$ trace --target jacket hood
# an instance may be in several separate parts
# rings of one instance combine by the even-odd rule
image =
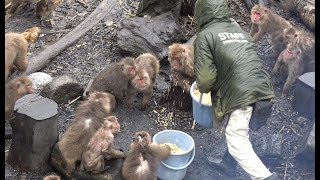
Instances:
[[[227,0],[197,0],[195,6],[195,18],[197,22],[198,26],[198,28],[201,28],[206,24],[214,20],[216,21],[214,22],[222,21],[226,21],[224,20],[229,19],[229,11],[227,3]]]

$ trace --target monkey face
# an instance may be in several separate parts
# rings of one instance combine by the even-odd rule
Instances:
[[[108,116],[110,117],[106,117],[104,120],[104,128],[107,129],[111,129],[112,133],[116,133],[120,132],[120,125],[118,121],[118,118],[114,116]]]
[[[182,66],[181,61],[180,63],[180,58],[172,58],[171,63],[171,67],[173,70],[177,70],[177,71],[181,70]]]
[[[139,74],[138,74],[134,77],[132,81],[131,81],[134,88],[139,90],[142,91],[148,89],[151,83],[151,80],[148,74],[145,70],[141,69],[143,70],[140,70]]]
[[[33,89],[32,86],[33,84],[31,79],[27,77],[22,77],[18,78],[15,82],[16,87],[18,92],[18,94],[23,96],[24,95],[33,93]]]
[[[256,5],[252,8],[251,19],[253,23],[260,24],[268,10],[258,5]]]
[[[300,55],[300,50],[298,49],[286,49],[285,58],[287,60],[291,60],[295,58]]]

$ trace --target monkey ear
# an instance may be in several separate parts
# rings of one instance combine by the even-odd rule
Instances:
[[[18,80],[15,84],[17,89],[20,88],[21,84],[20,80],[19,82]]]

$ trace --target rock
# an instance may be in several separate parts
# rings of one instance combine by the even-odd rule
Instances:
[[[162,1],[156,0],[142,0],[139,5],[137,12],[137,16],[145,16],[143,15],[157,16],[163,13],[171,11],[175,17],[179,17],[182,3],[182,0],[173,0],[175,1],[169,0],[160,0]]]
[[[182,4],[180,14],[184,16],[190,15],[191,16],[195,15],[194,14],[195,4],[197,0],[182,0]]]
[[[68,100],[72,100],[79,96],[82,96],[83,91],[84,91],[83,87],[81,87],[80,83],[75,80],[75,79],[68,75],[63,75],[56,78],[45,86],[44,87],[40,93],[43,97],[46,97],[52,99],[58,103],[64,103],[68,101]]]
[[[311,123],[308,129],[299,143],[296,155],[296,159],[300,162],[300,161],[305,162],[306,165],[310,166],[314,165],[315,159],[315,123],[313,118],[313,123]]]
[[[18,170],[23,171],[39,173],[45,173],[50,171],[49,160],[52,147],[58,140],[58,123],[56,118],[57,112],[57,105],[54,101],[36,94],[31,94],[24,96],[17,101],[14,108],[14,117],[11,122],[12,130],[12,141],[7,159],[7,162]]]
[[[293,110],[297,111],[300,114],[304,116],[309,119],[313,119],[315,115],[315,72],[309,72],[304,74],[297,79],[296,84],[294,88],[294,95],[292,103]]]
[[[119,48],[128,53],[132,55],[139,55],[143,53],[149,52],[155,54],[160,60],[167,56],[167,49],[170,44],[181,41],[183,35],[179,23],[177,23],[173,16],[171,12],[167,12],[158,16],[150,18],[142,17],[136,17],[124,20],[120,22],[120,30],[117,35],[117,44]]]
[[[42,72],[35,72],[37,73],[33,73],[28,76],[32,80],[33,84],[33,92],[37,94],[40,93],[40,92],[44,86],[53,80],[51,76],[49,74]]]

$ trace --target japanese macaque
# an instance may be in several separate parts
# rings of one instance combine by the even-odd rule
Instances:
[[[109,156],[116,158],[125,158],[125,154],[122,151],[114,149],[113,144],[114,135],[112,134],[118,133],[120,130],[120,125],[116,117],[114,116],[110,116],[106,118],[105,118],[103,126],[100,128],[98,130],[93,136],[89,142],[87,146],[87,150],[83,153],[82,158],[80,169],[85,171],[90,172],[93,174],[97,174],[102,172],[106,170],[107,168],[105,165],[104,156],[108,155]]]
[[[27,55],[28,47],[28,43],[27,41],[22,34],[16,33],[6,33],[5,36],[5,80],[6,80],[10,73],[13,67],[14,64],[18,70],[22,71],[22,75],[26,70],[29,62],[28,61]]]
[[[14,107],[16,101],[22,97],[27,94],[33,93],[32,85],[33,85],[32,81],[29,77],[25,76],[20,76],[8,82],[5,86],[5,120],[9,121],[10,122],[12,114]]]
[[[35,43],[37,40],[41,32],[41,29],[38,27],[34,27],[27,29],[22,33],[21,33],[28,43]]]
[[[91,93],[95,91],[99,91],[108,92],[114,95],[117,99],[118,100],[120,100],[126,95],[129,83],[130,80],[133,79],[136,74],[136,68],[134,60],[134,58],[130,57],[126,57],[121,60],[121,61],[103,69],[94,79],[89,89],[89,93]]]
[[[288,76],[283,88],[282,95],[282,96],[286,96],[288,92],[289,89],[299,76],[301,76],[303,72],[304,67],[304,63],[302,57],[302,51],[300,47],[296,45],[289,43],[286,49],[281,52],[271,73],[271,76],[274,76],[279,70],[284,63],[288,68]]]
[[[46,17],[47,16],[57,7],[65,0],[40,0],[37,4],[36,13],[38,18]]]
[[[151,142],[151,137],[149,133],[145,131],[135,133],[132,144],[130,145],[130,149],[122,167],[122,176],[127,180],[156,180],[157,171],[160,161],[166,159],[170,156],[171,150],[168,145],[161,145]]]
[[[136,95],[136,91],[142,92],[143,94],[142,106],[140,107],[143,109],[150,105],[150,101],[153,93],[153,84],[155,80],[157,74],[159,74],[160,68],[159,60],[153,55],[149,53],[145,53],[135,58],[135,62],[137,66],[137,71],[135,77],[130,81],[130,85],[128,89],[127,98],[128,109],[132,109],[133,107],[134,96]]]
[[[87,146],[90,140],[96,132],[104,123],[104,118],[110,116],[115,107],[116,102],[115,98],[112,94],[101,92],[95,92],[90,94],[87,100],[86,100],[80,104],[75,113],[75,119],[67,130],[62,137],[58,144],[59,149],[66,162],[66,176],[71,177],[73,172],[76,168],[76,163],[81,161],[82,157],[82,153],[87,150]]]
[[[186,44],[181,44],[175,43],[168,47],[168,60],[170,64],[171,70],[173,77],[173,84],[182,88],[184,92],[185,91],[187,92],[189,91],[192,84],[195,80],[194,69],[193,71],[194,63],[194,49],[192,45]]]
[[[284,35],[283,35],[286,42],[287,42],[300,47],[302,51],[302,56],[305,62],[305,72],[315,71],[315,40],[313,36],[301,30],[291,27],[292,28],[288,28],[284,29]]]
[[[61,179],[60,176],[56,175],[48,175],[44,177],[43,180],[60,180]]]
[[[261,5],[256,4],[251,10],[251,18],[252,24],[250,32],[250,34],[255,42],[259,41],[265,34],[270,34],[271,36],[272,43],[276,58],[286,47],[286,43],[284,40],[283,36],[283,32],[285,28],[290,28],[291,24],[286,20],[280,16],[274,13],[269,9],[268,8]]]

